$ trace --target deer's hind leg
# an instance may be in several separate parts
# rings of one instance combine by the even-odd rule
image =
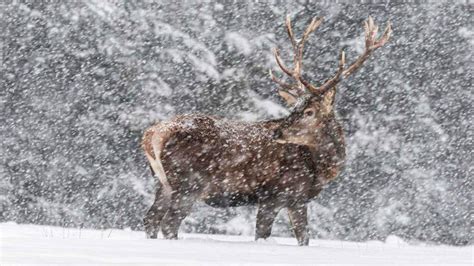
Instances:
[[[182,222],[191,211],[196,197],[192,194],[180,193],[174,193],[172,196],[171,204],[162,221],[161,228],[163,235],[166,239],[177,239],[178,235],[178,231],[180,226]]]
[[[146,234],[147,238],[156,239],[160,228],[160,224],[163,218],[168,210],[170,206],[170,199],[165,194],[160,186],[156,191],[155,199],[153,204],[147,212],[145,217],[143,220]]]

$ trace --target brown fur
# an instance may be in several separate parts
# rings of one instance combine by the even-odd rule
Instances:
[[[333,106],[336,89],[336,84],[356,71],[376,49],[382,46],[389,40],[391,32],[390,23],[386,28],[382,37],[377,38],[377,27],[370,16],[365,25],[365,40],[366,48],[361,56],[346,69],[345,64],[345,53],[341,52],[339,60],[339,68],[335,75],[319,87],[314,86],[301,77],[304,44],[310,33],[316,30],[323,20],[313,18],[300,40],[295,39],[289,15],[285,22],[294,52],[294,68],[290,69],[283,64],[277,49],[274,50],[275,59],[282,72],[296,81],[292,84],[281,81],[270,72],[272,79],[282,87],[280,94],[293,109],[290,115],[283,119],[254,123],[236,122],[203,115],[190,115],[178,116],[167,122],[160,122],[150,128],[145,132],[142,145],[155,177],[157,187],[155,201],[144,218],[145,228],[148,237],[156,238],[160,226],[165,238],[176,238],[181,221],[188,215],[194,202],[200,200],[214,207],[223,207],[245,205],[258,205],[256,232],[256,239],[270,237],[272,224],[278,212],[286,207],[299,245],[308,245],[309,239],[307,227],[307,203],[319,194],[323,185],[335,178],[341,170],[345,157],[345,146],[343,129],[336,119]]]
[[[283,119],[256,123],[235,122],[202,115],[186,115],[176,117],[170,121],[158,123],[145,132],[142,144],[145,152],[155,158],[152,143],[154,133],[166,139],[163,147],[161,159],[172,193],[169,198],[162,195],[162,184],[157,190],[157,200],[150,209],[145,220],[149,237],[155,237],[160,223],[165,237],[172,238],[176,237],[179,224],[189,212],[193,203],[199,199],[214,207],[224,207],[244,205],[259,205],[259,213],[257,221],[257,238],[269,237],[273,220],[280,209],[285,207],[291,210],[300,209],[306,216],[306,204],[320,192],[323,184],[335,177],[339,171],[342,158],[338,158],[335,162],[328,158],[334,158],[338,148],[344,152],[343,133],[341,127],[337,132],[337,142],[332,139],[332,130],[321,131],[321,142],[328,148],[317,150],[302,145],[278,143],[273,137],[274,131],[287,121]],[[300,244],[307,244],[308,238],[306,224],[293,225]],[[298,211],[293,211],[293,220],[307,220],[298,216]],[[172,218],[165,219],[168,212]],[[163,218],[171,224],[164,224]],[[332,124],[328,119],[324,124]],[[174,211],[180,212],[175,216]]]

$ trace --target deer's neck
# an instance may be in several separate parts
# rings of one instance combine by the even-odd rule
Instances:
[[[339,173],[345,160],[345,146],[344,133],[341,125],[335,120],[330,120],[327,125],[318,131],[315,137],[314,146],[310,146],[309,149],[318,180],[323,184],[325,184],[335,178]]]

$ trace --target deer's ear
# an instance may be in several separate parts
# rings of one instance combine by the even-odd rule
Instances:
[[[288,92],[281,90],[278,91],[278,92],[281,97],[285,100],[288,106],[291,106],[295,104],[297,100],[297,98],[295,96]]]
[[[332,110],[333,108],[336,91],[336,89],[334,86],[333,88],[326,92],[323,97],[322,104],[322,110],[323,114],[329,114]]]

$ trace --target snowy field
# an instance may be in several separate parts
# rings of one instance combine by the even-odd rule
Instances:
[[[87,264],[91,263],[100,264],[121,263],[130,264],[134,263],[171,264],[311,264],[333,264],[337,263],[352,264],[439,264],[443,265],[456,264],[473,265],[473,247],[430,246],[422,244],[410,245],[395,237],[390,237],[385,243],[374,241],[362,243],[321,240],[311,240],[311,247],[298,247],[292,238],[275,238],[269,241],[255,243],[250,236],[235,236],[184,234],[180,240],[144,240],[144,233],[127,230],[85,230],[47,226],[29,225],[20,225],[13,223],[0,223],[1,242],[0,265],[17,264],[57,264],[70,263]]]

